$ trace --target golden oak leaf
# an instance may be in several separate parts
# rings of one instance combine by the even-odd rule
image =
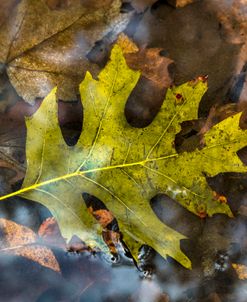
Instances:
[[[201,77],[177,87],[169,88],[164,101],[156,117],[147,128],[135,128],[128,124],[124,115],[125,104],[140,76],[140,72],[132,70],[127,66],[121,48],[115,44],[111,54],[111,60],[101,72],[96,81],[88,72],[80,86],[81,99],[83,106],[83,129],[76,146],[68,146],[65,142],[58,123],[56,88],[45,98],[37,112],[30,118],[26,118],[27,132],[26,152],[27,160],[27,170],[22,189],[11,194],[0,197],[0,200],[17,195],[39,202],[49,208],[59,225],[62,235],[69,240],[74,234],[90,245],[105,246],[99,232],[100,227],[89,213],[83,198],[83,193],[91,194],[100,199],[117,220],[124,240],[136,259],[141,245],[146,244],[152,247],[164,257],[171,256],[187,268],[191,268],[191,262],[180,248],[180,240],[186,238],[161,222],[152,210],[149,200],[158,193],[164,193],[198,216],[206,215],[211,216],[217,213],[223,213],[231,217],[232,213],[225,199],[223,203],[207,183],[207,177],[211,177],[223,172],[246,172],[247,168],[238,157],[237,152],[247,144],[246,132],[239,127],[240,113],[229,117],[211,128],[204,136],[204,147],[188,152],[178,153],[174,145],[175,135],[181,131],[181,122],[197,119],[200,100],[207,89],[205,78]]]

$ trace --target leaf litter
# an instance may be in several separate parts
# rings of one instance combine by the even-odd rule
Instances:
[[[55,6],[53,8],[54,10],[58,9],[61,9],[66,3],[65,3],[65,2],[69,3],[69,1],[48,1],[46,1],[52,3],[50,4]],[[232,204],[231,198],[231,196],[229,201],[231,206]],[[222,292],[219,296],[218,296],[217,294],[218,299],[220,299],[219,297],[220,295],[221,298],[222,294]],[[232,208],[234,208],[232,209],[237,208],[235,204]],[[222,113],[224,117],[224,111],[222,108]],[[207,244],[206,242],[205,249],[207,249]],[[240,193],[237,195],[241,197],[241,193]],[[234,181],[234,185],[236,183],[235,179]],[[212,227],[214,223],[215,222],[212,222]],[[157,42],[156,44],[154,43],[153,45],[157,45]],[[214,242],[210,243],[214,245]],[[211,123],[214,124],[215,124],[215,122]],[[238,177],[242,177],[240,176],[235,176]],[[212,228],[213,232],[215,231]],[[170,292],[171,296],[173,295]],[[61,3],[62,4],[59,4],[60,2],[61,2]],[[64,2],[65,4],[62,3],[63,2]],[[219,119],[222,120],[222,118]],[[236,213],[235,211],[234,215]],[[240,298],[239,301],[241,300],[242,301]],[[56,4],[51,4],[54,3]],[[230,186],[232,187],[231,184]],[[213,296],[215,295],[210,295]],[[226,192],[225,194],[227,194]]]

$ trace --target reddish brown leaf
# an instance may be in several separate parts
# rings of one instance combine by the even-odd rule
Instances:
[[[88,209],[91,214],[92,214],[102,227],[103,228],[102,235],[103,239],[107,245],[111,253],[116,254],[117,254],[117,246],[119,245],[120,241],[120,233],[112,230],[108,229],[108,225],[112,223],[114,221],[114,217],[112,213],[108,210],[106,209],[102,209],[94,210],[92,205]]]
[[[194,2],[199,1],[197,0],[167,0],[168,3],[173,6],[177,8],[185,7],[185,6]]]
[[[152,81],[157,87],[161,88],[165,87],[168,88],[172,83],[171,75],[168,68],[173,62],[172,60],[164,56],[160,55],[162,48],[150,48],[148,49],[142,49],[135,53],[127,54],[125,55],[127,62],[130,67],[134,69],[141,70],[142,76]]]
[[[0,3],[0,26],[4,21],[5,19],[9,14],[13,8],[20,0],[1,0]]]
[[[109,249],[112,254],[117,254],[117,248],[120,243],[120,234],[117,232],[112,231],[108,230],[104,230],[103,229],[102,234],[103,239],[107,245]]]
[[[61,234],[59,227],[54,217],[49,217],[42,223],[38,231],[38,235],[43,238],[42,239],[45,243],[58,246],[64,248],[65,248],[66,244],[66,243],[64,239]]]
[[[246,265],[233,263],[232,266],[236,272],[238,276],[239,279],[242,280],[246,280],[247,278],[247,267]]]
[[[101,210],[92,211],[93,216],[94,216],[104,229],[105,228],[106,228],[108,224],[112,222],[114,218],[114,217],[111,212],[105,209],[99,209]]]
[[[37,240],[37,235],[30,229],[24,226],[18,224],[12,221],[1,218],[0,221],[0,231],[1,235],[0,242],[0,252],[9,254],[9,253],[24,257],[36,262],[43,266],[47,267],[57,272],[60,272],[60,268],[58,263],[52,251],[46,247],[38,245],[36,242]]]
[[[165,97],[166,90],[173,82],[173,77],[170,72],[170,68],[173,64],[172,60],[162,55],[162,48],[152,48],[136,49],[137,46],[125,35],[121,35],[118,40],[118,43],[124,51],[126,60],[129,67],[136,70],[140,70],[142,74],[138,82],[127,103],[126,110],[127,119],[133,126],[142,127],[150,123],[158,111]]]

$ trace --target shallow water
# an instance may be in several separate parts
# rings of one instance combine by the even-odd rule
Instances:
[[[94,15],[89,24],[84,20],[73,30],[77,12],[72,6],[85,7],[86,16],[101,9],[103,4],[99,1],[50,1],[40,0],[41,5],[48,5],[43,16],[50,35],[44,37],[38,20],[32,19],[33,24],[25,23],[31,15],[32,1],[0,1],[0,107],[0,196],[20,189],[26,170],[25,145],[26,131],[24,117],[33,114],[39,106],[43,98],[56,83],[64,87],[59,92],[59,121],[66,143],[71,146],[76,143],[83,126],[82,116],[83,112],[78,95],[78,86],[88,68],[95,77],[107,62],[112,44],[120,33],[124,32],[141,48],[159,48],[158,58],[168,57],[175,62],[168,67],[169,75],[166,85],[143,76],[128,100],[125,110],[127,120],[133,127],[144,127],[149,125],[159,110],[170,82],[180,84],[201,75],[208,75],[209,88],[200,105],[199,120],[183,124],[181,132],[177,135],[175,143],[177,152],[193,151],[199,145],[198,134],[207,122],[216,123],[227,117],[231,112],[245,109],[247,99],[246,76],[247,4],[245,0],[232,1],[204,0],[176,9],[165,1],[122,1],[121,10],[105,12],[106,19]],[[48,246],[54,254],[61,269],[60,274],[27,258],[0,251],[0,301],[16,302],[90,301],[184,302],[247,301],[247,271],[242,281],[232,264],[247,265],[246,249],[247,219],[247,173],[226,173],[207,180],[213,190],[226,197],[234,215],[232,219],[222,215],[215,215],[211,218],[201,218],[190,213],[166,195],[159,194],[150,201],[153,210],[160,220],[189,239],[181,241],[181,248],[192,261],[192,270],[187,270],[171,258],[164,259],[148,246],[143,247],[138,267],[128,253],[122,249],[120,255],[115,258],[98,251],[68,252],[56,245]],[[28,227],[37,233],[42,222],[52,214],[44,206],[17,196],[0,203],[0,217]],[[226,107],[207,120],[212,105],[222,106],[234,102],[234,107]],[[56,19],[68,9],[72,9],[66,15],[66,31]],[[239,153],[242,161],[246,163],[246,148]],[[1,230],[1,249],[5,244],[5,233]],[[56,32],[64,34],[64,39],[57,41]],[[155,63],[144,61],[150,70]],[[242,127],[246,129],[246,118],[242,117]],[[16,9],[25,11],[22,19]],[[6,38],[3,32],[15,33]],[[107,7],[111,1],[105,1],[103,6]],[[75,20],[69,25],[69,19]]]

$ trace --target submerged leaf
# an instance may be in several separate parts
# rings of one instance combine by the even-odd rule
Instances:
[[[79,0],[67,1],[43,1],[21,0],[15,2],[15,5],[6,21],[0,24],[0,64],[4,64],[10,80],[17,92],[25,101],[32,102],[38,97],[45,97],[54,86],[58,86],[58,97],[63,100],[75,100],[78,93],[78,86],[89,67],[92,72],[98,72],[97,65],[90,63],[87,57],[88,52],[94,47],[95,43],[107,35],[112,38],[125,28],[129,20],[130,14],[120,14],[121,3],[122,4],[120,0],[109,0],[101,1],[99,6],[98,1],[83,1]]]
[[[246,280],[247,278],[247,267],[246,265],[233,263],[232,266],[236,272],[238,276],[239,279],[242,280]]]
[[[30,229],[24,226],[18,224],[12,221],[1,218],[0,221],[0,231],[2,235],[0,239],[0,253],[14,254],[20,256],[27,258],[38,263],[43,266],[47,267],[57,272],[60,272],[60,268],[58,263],[53,253],[48,247],[42,246],[37,243],[37,235]]]
[[[135,88],[131,94],[126,105],[125,111],[127,120],[132,126],[141,127],[147,126],[153,120],[164,100],[167,88],[173,84],[173,76],[171,70],[174,63],[171,59],[163,56],[163,49],[159,48],[143,48],[139,49],[137,46],[128,36],[121,34],[118,38],[117,43],[122,49],[128,66],[132,69],[141,71],[141,76]]]
[[[49,208],[59,225],[63,236],[69,240],[75,234],[85,242],[104,247],[99,231],[99,226],[89,213],[83,200],[82,193],[86,192],[100,199],[116,218],[124,239],[136,260],[139,247],[143,244],[151,246],[164,257],[171,256],[188,269],[191,265],[190,261],[180,249],[180,240],[186,238],[160,221],[150,207],[150,199],[158,193],[164,193],[198,216],[204,213],[210,216],[216,213],[222,213],[233,216],[226,202],[222,203],[208,185],[206,178],[222,172],[247,172],[246,168],[237,156],[237,151],[245,146],[247,142],[246,132],[239,127],[240,114],[229,117],[211,128],[204,136],[205,147],[191,152],[177,153],[174,144],[175,135],[180,132],[182,121],[197,119],[198,105],[208,86],[203,77],[176,87],[168,89],[165,100],[158,114],[148,127],[136,129],[128,124],[124,115],[125,105],[129,95],[134,88],[140,76],[139,71],[133,71],[127,66],[120,47],[116,45],[111,52],[111,60],[95,81],[88,72],[80,86],[81,99],[84,109],[83,129],[77,144],[73,147],[66,145],[59,126],[57,113],[56,88],[45,98],[37,112],[26,120],[27,132],[26,154],[28,167],[22,189],[18,191],[0,198],[4,199],[19,194],[26,198],[37,201]]]

